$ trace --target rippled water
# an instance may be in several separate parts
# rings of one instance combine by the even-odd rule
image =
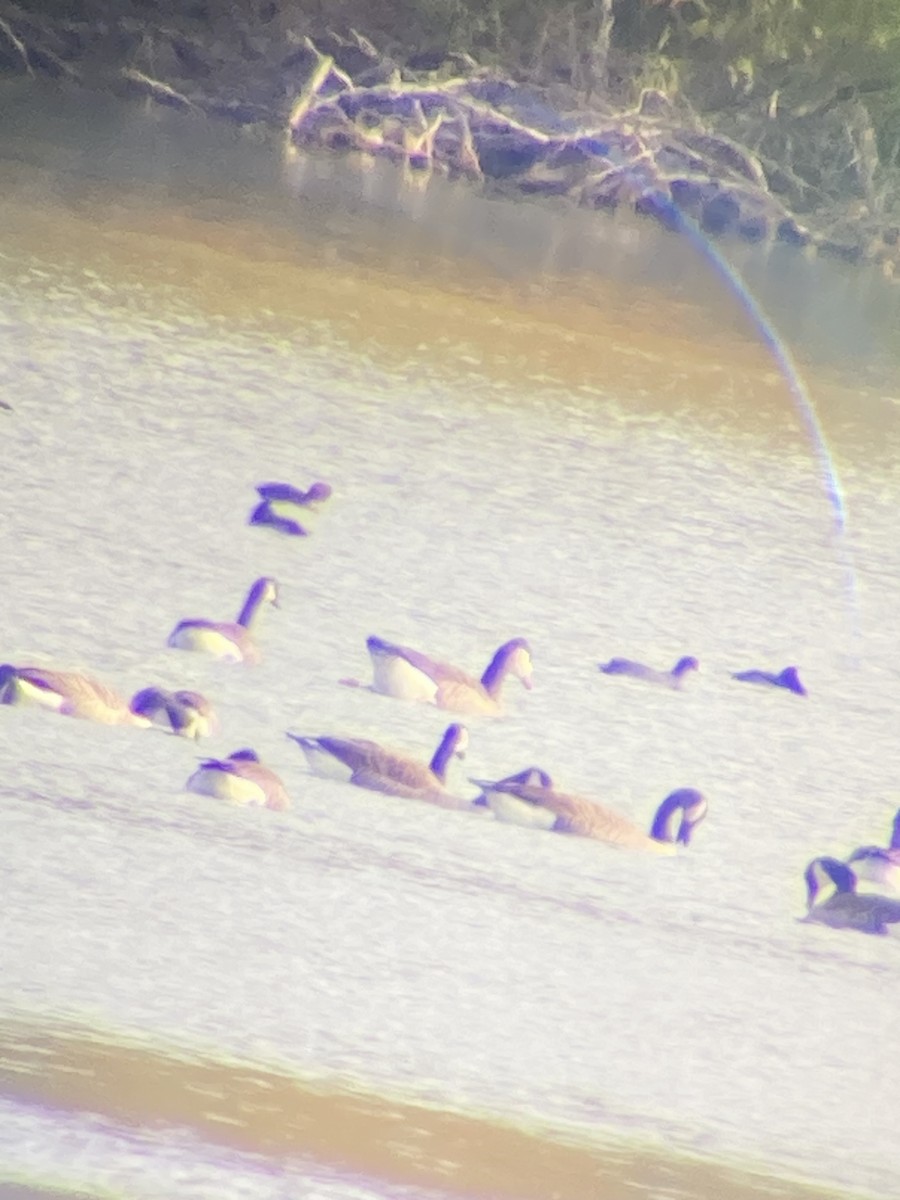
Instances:
[[[853,596],[816,469],[782,382],[729,309],[716,335],[706,308],[632,282],[550,278],[531,263],[502,279],[391,237],[397,219],[325,204],[324,167],[287,164],[280,193],[271,150],[234,147],[236,188],[213,205],[191,169],[194,132],[166,127],[172,156],[131,155],[118,173],[69,113],[72,162],[34,140],[8,142],[0,240],[2,440],[3,659],[89,670],[128,693],[153,681],[212,695],[223,719],[214,754],[251,744],[282,776],[294,801],[288,814],[235,810],[181,791],[199,750],[179,739],[2,708],[0,787],[4,814],[0,1059],[3,1195],[44,1195],[43,1188],[134,1196],[626,1197],[893,1194],[899,1166],[894,1111],[897,942],[803,925],[802,869],[811,856],[883,839],[896,806],[897,403],[882,380],[855,387],[831,368],[810,377],[847,495],[857,594]],[[374,631],[480,671],[500,641],[521,633],[535,650],[536,690],[510,685],[505,719],[472,721],[466,772],[483,777],[539,761],[563,785],[602,798],[643,823],[674,786],[701,787],[711,811],[688,854],[657,860],[363,792],[312,776],[284,730],[362,734],[429,755],[447,721],[441,713],[337,686],[339,677],[367,674],[364,637]],[[251,580],[268,572],[282,582],[283,608],[263,614],[261,666],[240,669],[164,648],[167,631],[184,615],[234,616]],[[244,523],[261,478],[327,479],[336,489],[309,540],[286,540]],[[703,664],[682,695],[600,676],[596,662],[622,653],[667,667],[685,652]],[[799,662],[809,699],[738,686],[730,670]],[[618,226],[608,234],[621,265],[632,233]],[[272,216],[279,195],[297,206],[294,223]],[[510,208],[505,231],[535,219]]]

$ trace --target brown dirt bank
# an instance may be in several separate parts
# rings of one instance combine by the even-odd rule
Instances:
[[[193,110],[263,132],[290,130],[294,143],[387,156],[411,171],[439,170],[469,177],[475,184],[524,194],[561,196],[582,206],[612,208],[624,203],[674,228],[685,214],[710,234],[766,244],[778,240],[847,260],[879,263],[886,276],[900,275],[900,234],[890,209],[875,196],[872,165],[862,151],[871,139],[857,109],[841,111],[843,101],[767,114],[766,145],[771,144],[773,122],[786,151],[778,160],[754,151],[764,140],[745,120],[746,141],[733,137],[733,122],[700,117],[686,101],[656,88],[641,88],[635,63],[606,45],[607,86],[600,90],[576,51],[545,53],[526,64],[520,46],[489,54],[493,66],[482,66],[435,35],[414,3],[317,3],[313,0],[244,0],[229,5],[165,0],[48,0],[41,4],[0,2],[0,74],[36,74]],[[804,172],[796,170],[796,144],[805,146]]]

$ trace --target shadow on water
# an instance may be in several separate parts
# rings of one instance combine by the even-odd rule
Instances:
[[[568,1131],[495,1121],[489,1113],[456,1112],[412,1100],[373,1093],[343,1082],[306,1081],[275,1069],[238,1062],[184,1055],[156,1045],[104,1037],[94,1031],[67,1023],[43,1024],[0,1018],[0,1087],[21,1103],[71,1111],[84,1110],[132,1127],[179,1126],[209,1142],[277,1161],[303,1156],[397,1184],[430,1188],[452,1196],[475,1195],[524,1200],[563,1196],[568,1200],[627,1200],[631,1197],[689,1194],[697,1200],[743,1200],[771,1196],[809,1200],[845,1194],[714,1163],[678,1157],[657,1146],[597,1144],[581,1130]],[[85,1194],[29,1186],[19,1193],[0,1182],[0,1197],[50,1198]]]

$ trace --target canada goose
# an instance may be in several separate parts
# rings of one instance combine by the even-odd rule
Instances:
[[[286,535],[304,537],[308,535],[307,529],[296,520],[285,515],[280,515],[270,501],[262,500],[253,510],[248,520],[249,524],[268,526]]]
[[[237,804],[257,805],[282,812],[290,807],[290,800],[282,782],[275,772],[263,765],[254,751],[250,749],[243,749],[233,753],[224,759],[206,759],[190,777],[184,788],[192,792],[228,800]]]
[[[34,705],[51,709],[62,714],[111,725],[129,725],[148,728],[151,723],[146,716],[132,710],[125,698],[106,685],[81,673],[60,671],[35,667],[18,667],[4,663],[0,668],[0,703],[12,705]]]
[[[201,693],[185,690],[171,692],[159,687],[148,687],[136,693],[131,700],[131,710],[137,714],[148,718],[152,724],[170,729],[176,735],[196,739],[207,736],[216,728],[217,723],[212,704]]]
[[[470,803],[452,795],[445,787],[448,764],[453,757],[463,758],[468,744],[468,732],[461,724],[451,724],[445,731],[437,748],[428,765],[406,754],[388,749],[371,740],[355,738],[321,737],[308,737],[288,732],[287,736],[299,744],[312,770],[319,775],[351,783],[357,786],[401,796],[425,799],[445,807],[468,808]]]
[[[894,818],[890,843],[887,847],[871,846],[858,847],[849,857],[847,861],[858,880],[876,884],[886,887],[892,891],[900,893],[900,809]]]
[[[860,894],[856,893],[857,876],[849,866],[832,857],[820,856],[809,864],[804,874],[807,890],[807,916],[801,920],[826,924],[833,928],[848,929],[871,934],[883,935],[889,932],[887,926],[900,921],[900,901],[873,894]],[[823,901],[816,903],[820,890],[827,886],[834,887],[834,892]]]
[[[402,699],[430,701],[440,708],[454,712],[496,714],[501,711],[500,694],[505,678],[511,674],[518,678],[526,689],[532,688],[532,660],[529,646],[525,638],[517,637],[503,644],[496,652],[479,680],[456,667],[433,659],[413,649],[371,635],[366,642],[373,666],[373,690]]]
[[[732,678],[736,680],[765,686],[780,687],[802,696],[807,695],[807,691],[800,680],[797,666],[787,666],[779,674],[753,669],[732,674]]]
[[[536,766],[532,766],[496,781],[491,781],[487,787],[483,781],[471,780],[482,788],[481,792],[471,803],[476,806],[489,807],[488,796],[488,791],[498,789],[508,785],[527,785],[537,787],[548,788],[552,787],[552,778],[545,770]]]
[[[266,525],[290,536],[307,536],[308,531],[299,519],[302,515],[316,510],[320,504],[330,497],[333,489],[326,483],[317,480],[306,492],[287,483],[269,482],[257,485],[256,489],[261,499],[251,513],[248,523]]]
[[[599,668],[602,673],[612,675],[624,675],[678,690],[683,687],[684,677],[688,672],[699,670],[699,661],[690,655],[680,658],[671,671],[661,671],[624,658],[614,658],[603,664],[599,664]]]
[[[263,500],[273,502],[284,502],[300,507],[313,508],[328,499],[332,493],[332,488],[326,482],[317,481],[305,492],[295,486],[281,482],[268,482],[256,485],[256,491]]]
[[[189,619],[180,621],[169,636],[167,643],[170,647],[207,653],[225,661],[256,664],[260,661],[260,654],[252,633],[252,627],[258,618],[261,607],[267,602],[279,608],[277,581],[269,577],[260,577],[252,586],[235,622],[216,622],[204,619]]]
[[[707,814],[707,802],[700,792],[688,788],[676,790],[664,799],[658,809],[648,835],[626,816],[585,797],[559,792],[555,788],[518,782],[473,780],[485,793],[486,801],[497,819],[506,822],[586,837],[614,845],[666,854],[675,854],[677,843],[688,845],[695,827]]]

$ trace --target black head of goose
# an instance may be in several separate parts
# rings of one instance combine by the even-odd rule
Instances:
[[[676,690],[682,689],[686,675],[690,672],[699,670],[699,662],[694,656],[683,656],[670,671],[659,670],[626,658],[614,658],[605,663],[599,665],[599,669],[603,674],[626,676]]]
[[[279,608],[279,588],[276,580],[270,577],[261,577],[254,582],[235,622],[217,622],[200,618],[181,620],[169,636],[167,643],[170,647],[206,653],[225,661],[255,664],[260,660],[260,653],[254,637],[254,630],[263,606],[269,604]]]
[[[390,642],[373,635],[366,640],[373,667],[373,690],[402,699],[428,701],[443,709],[464,714],[498,714],[501,710],[501,693],[505,680],[510,676],[517,677],[526,689],[531,689],[533,668],[530,648],[526,639],[519,637],[511,639],[498,648],[479,680],[456,666],[432,658],[412,648]]]

